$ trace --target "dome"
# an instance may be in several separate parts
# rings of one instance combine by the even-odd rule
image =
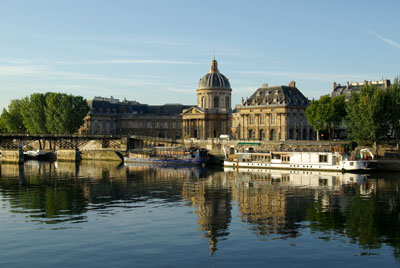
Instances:
[[[202,77],[199,82],[198,89],[231,89],[229,81],[224,75],[220,73],[218,69],[217,62],[215,59],[213,59],[209,73]]]

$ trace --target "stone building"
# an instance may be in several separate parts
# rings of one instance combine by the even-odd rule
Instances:
[[[346,82],[346,85],[337,84],[336,82],[333,82],[332,87],[331,97],[339,96],[341,95],[345,95],[346,102],[350,97],[350,95],[354,92],[358,93],[361,89],[364,86],[369,85],[373,85],[382,90],[385,90],[390,87],[391,83],[389,79],[383,79],[385,80],[372,81],[368,81],[364,80],[364,82]],[[334,129],[334,134],[333,134],[335,139],[345,139],[348,137],[348,133],[345,125],[343,121],[342,124]]]
[[[233,117],[232,135],[236,139],[270,140],[281,141],[290,139],[303,140],[309,140],[314,139],[314,133],[313,128],[309,125],[305,116],[305,109],[309,104],[309,100],[296,88],[294,80],[287,86],[269,86],[265,84],[260,88],[256,90],[252,96],[244,101],[242,98],[242,105],[237,105]]]
[[[373,81],[355,82],[346,82],[346,85],[337,84],[336,82],[333,82],[332,88],[331,97],[333,97],[341,95],[345,95],[347,100],[349,98],[352,92],[359,92],[362,86],[367,85],[374,85],[383,90],[386,90],[391,84],[389,79],[384,79],[386,80]]]
[[[204,139],[218,137],[222,134],[231,134],[231,117],[232,113],[231,108],[231,92],[232,90],[228,79],[224,75],[219,72],[217,62],[214,57],[211,63],[211,67],[209,72],[201,78],[197,90],[197,106],[186,109],[182,111],[183,137],[186,138],[195,138]]]
[[[191,107],[180,104],[150,105],[144,104],[134,101],[129,101],[125,100],[121,102],[118,99],[110,98],[95,97],[93,100],[89,100],[90,111],[84,120],[84,124],[79,131],[80,134],[101,135],[111,135],[115,134],[122,135],[136,135],[158,137],[163,138],[180,139],[182,134],[182,118],[181,114],[182,110]]]

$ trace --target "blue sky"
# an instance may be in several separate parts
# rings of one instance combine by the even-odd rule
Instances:
[[[285,85],[293,80],[306,97],[312,99],[330,93],[333,81],[343,84],[350,81],[378,80],[384,78],[392,79],[400,74],[400,1],[356,1],[326,0],[310,1],[257,1],[253,0],[241,1],[189,1],[166,0],[126,1],[76,0],[62,1],[34,1],[0,1],[0,108],[7,107],[11,99],[19,99],[36,92],[54,91],[83,96],[88,99],[98,96],[132,100],[150,104],[180,103],[196,104],[196,89],[200,78],[208,72],[214,49],[220,70],[230,81],[232,88],[232,104],[238,104],[241,98],[249,96],[264,83],[271,85]]]

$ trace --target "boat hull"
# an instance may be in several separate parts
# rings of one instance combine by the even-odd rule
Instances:
[[[279,169],[309,170],[335,171],[349,171],[353,172],[360,171],[368,171],[373,169],[370,161],[359,160],[357,161],[345,161],[344,163],[337,165],[328,164],[324,163],[272,163],[260,162],[250,162],[230,161],[224,160],[224,167],[250,168],[256,168]]]
[[[209,164],[211,163],[210,159],[195,158],[189,159],[170,159],[150,158],[143,158],[125,157],[124,160],[125,163],[140,163],[164,165],[204,165]]]

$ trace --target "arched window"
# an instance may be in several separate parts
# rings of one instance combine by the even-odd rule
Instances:
[[[214,108],[219,108],[219,98],[218,97],[214,97]]]
[[[276,133],[274,129],[273,128],[270,132],[270,140],[276,140]]]
[[[225,100],[226,108],[228,109],[232,108],[230,106],[230,98],[228,97],[226,97],[226,102]]]
[[[303,133],[302,138],[303,140],[307,140],[307,130],[305,129],[303,129]]]
[[[206,108],[206,98],[204,95],[201,99],[201,108]]]
[[[251,130],[249,130],[248,137],[249,135],[249,139],[255,139],[255,131]]]
[[[265,134],[264,130],[260,130],[259,134],[259,138],[260,140],[264,140],[265,138]]]

